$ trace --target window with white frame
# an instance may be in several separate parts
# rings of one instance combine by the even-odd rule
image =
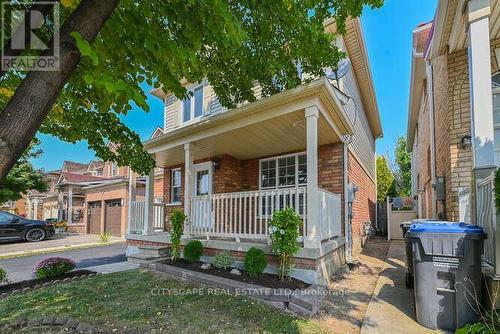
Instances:
[[[263,189],[282,188],[306,185],[307,181],[307,162],[305,153],[301,153],[297,154],[293,154],[284,156],[265,159],[260,161],[260,187]]]
[[[186,98],[182,101],[182,108],[183,122],[188,122],[195,119],[200,117],[204,115],[203,104],[203,85],[200,85],[189,91]]]
[[[171,172],[171,188],[170,192],[171,196],[170,202],[173,203],[177,203],[181,202],[181,170],[182,169],[178,168],[177,169],[173,169]]]
[[[113,177],[117,175],[118,173],[118,168],[116,162],[112,162],[110,167],[110,171],[111,177]]]
[[[305,186],[307,182],[307,161],[305,152],[283,156],[266,159],[260,161],[260,185],[261,189],[273,189],[290,188],[298,186]],[[299,215],[303,215],[305,211],[304,202],[304,192],[298,195],[294,193],[284,193],[276,197],[272,195],[262,199],[261,208],[263,216],[267,216],[272,214],[272,209],[279,210],[296,203]]]

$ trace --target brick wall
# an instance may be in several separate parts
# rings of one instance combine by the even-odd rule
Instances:
[[[374,224],[375,220],[376,188],[376,184],[369,176],[353,153],[349,152],[348,156],[349,170],[349,182],[355,184],[358,188],[352,210],[353,214],[352,224],[353,244],[352,250],[354,254],[359,253],[366,239],[365,231],[364,227],[366,223]]]

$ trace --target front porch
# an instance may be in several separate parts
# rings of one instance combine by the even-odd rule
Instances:
[[[134,179],[130,183],[130,217],[127,237],[130,245],[168,244],[169,214],[175,209],[184,211],[188,218],[184,227],[183,242],[193,239],[204,240],[205,247],[215,250],[231,250],[243,252],[252,245],[271,253],[268,243],[268,228],[273,212],[289,207],[293,208],[302,220],[299,240],[304,264],[302,269],[314,271],[312,282],[324,282],[344,260],[345,203],[347,150],[343,142],[353,133],[351,123],[343,109],[343,103],[333,85],[324,78],[224,113],[203,117],[195,123],[176,129],[145,143],[145,147],[164,172],[165,204],[153,204],[152,187],[152,174],[146,178],[146,194],[144,202],[134,200]]]

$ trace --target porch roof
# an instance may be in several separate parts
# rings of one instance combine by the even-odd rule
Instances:
[[[209,117],[191,125],[183,127],[147,141],[144,144],[145,149],[156,157],[157,167],[167,167],[184,162],[184,144],[189,143],[194,144],[195,159],[201,159],[222,154],[228,154],[240,159],[248,159],[304,149],[306,144],[306,135],[304,109],[314,105],[320,109],[320,116],[318,122],[318,144],[340,142],[344,135],[353,134],[352,124],[344,112],[342,104],[345,97],[339,94],[327,79],[321,78],[306,84],[220,114]]]

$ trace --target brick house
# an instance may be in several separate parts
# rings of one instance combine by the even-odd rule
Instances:
[[[407,146],[412,155],[413,193],[418,199],[418,218],[437,218],[455,221],[466,221],[482,225],[489,234],[485,246],[484,262],[495,279],[500,279],[500,233],[496,227],[496,215],[492,201],[493,178],[492,173],[500,164],[500,62],[500,0],[445,1],[440,1],[433,21],[419,26],[413,32],[412,68],[407,138]]]
[[[168,245],[169,214],[175,209],[183,210],[189,218],[185,227],[184,242],[193,238],[203,240],[205,247],[204,254],[208,259],[219,250],[230,250],[238,261],[251,246],[258,247],[269,253],[267,224],[274,210],[292,206],[302,219],[300,250],[296,257],[295,276],[310,282],[325,284],[329,278],[351,252],[360,252],[366,239],[366,228],[375,222],[376,185],[375,162],[375,140],[382,135],[380,120],[360,20],[348,20],[346,34],[337,38],[337,44],[349,55],[345,73],[339,80],[323,77],[268,97],[261,97],[258,84],[254,89],[257,101],[243,104],[232,110],[226,110],[219,102],[209,82],[184,83],[193,96],[189,99],[181,100],[159,88],[151,92],[164,102],[164,134],[145,142],[144,147],[164,171],[165,233],[152,233],[155,216],[151,200],[152,178],[146,178],[146,202],[135,201],[127,238],[129,256],[139,258],[144,245]],[[326,23],[327,32],[335,33],[335,25],[331,21]],[[357,189],[354,202],[350,201],[349,189]]]

